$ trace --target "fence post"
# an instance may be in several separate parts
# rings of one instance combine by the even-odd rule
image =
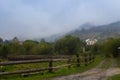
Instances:
[[[52,72],[53,70],[53,63],[52,58],[49,62],[49,72]]]
[[[93,55],[92,60],[93,63],[95,58],[95,57]]]
[[[89,65],[87,63],[87,56],[88,55],[84,54],[84,58],[85,66]]]
[[[89,59],[91,65],[92,62],[92,58],[91,54],[89,54]]]
[[[80,61],[79,54],[76,54],[77,60],[77,67],[80,67]]]
[[[70,70],[71,66],[71,58],[69,56],[68,61],[68,67]]]

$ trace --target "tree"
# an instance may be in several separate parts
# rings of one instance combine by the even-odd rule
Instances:
[[[19,46],[19,41],[17,37],[14,37],[11,43],[10,44],[10,53],[13,55],[18,55],[19,54],[20,44]]]
[[[5,59],[7,57],[9,53],[9,49],[10,49],[8,44],[6,44],[1,47],[0,48],[0,56],[4,57]]]
[[[52,44],[47,42],[44,40],[45,41],[41,40],[41,42],[37,45],[33,47],[32,52],[34,54],[40,54],[45,55],[49,55],[53,54],[53,45]]]
[[[90,50],[92,54],[99,54],[100,53],[101,45],[97,43],[98,44],[91,45]]]
[[[28,55],[28,54],[32,54],[32,52],[31,51],[34,46],[36,46],[37,43],[31,40],[27,40],[23,42],[23,45],[22,45],[25,50],[25,54]]]
[[[75,54],[79,52],[81,48],[81,43],[79,38],[71,36],[72,35],[67,35],[69,36],[66,36],[63,38],[57,41],[55,45],[55,49],[57,53],[62,54]]]
[[[46,43],[45,39],[41,39],[40,43],[41,42],[42,43]]]
[[[102,48],[103,53],[107,56],[112,56],[117,57],[118,55],[118,50],[117,49],[120,45],[120,39],[110,38],[108,40],[103,43],[103,50]]]
[[[0,39],[0,45],[4,44],[3,43],[3,39],[1,37]]]

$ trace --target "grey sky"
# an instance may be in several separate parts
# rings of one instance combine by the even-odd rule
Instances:
[[[98,25],[101,24],[106,24],[112,22],[119,21],[120,19],[120,0],[0,0],[0,37],[4,38],[5,39],[11,39],[16,36],[22,38],[31,39],[36,38],[40,38],[50,36],[54,34],[64,33],[76,28],[82,24],[88,22],[93,23]]]

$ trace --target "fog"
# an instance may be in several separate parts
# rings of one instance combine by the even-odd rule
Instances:
[[[61,34],[66,33],[70,31],[87,22],[92,23],[96,25],[101,25],[106,24],[117,21],[120,21],[120,0],[0,0],[0,37],[2,37],[4,39],[11,39],[16,36],[22,39],[28,39],[43,38],[51,36],[57,34]]]

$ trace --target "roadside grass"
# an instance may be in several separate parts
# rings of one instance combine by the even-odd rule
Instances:
[[[120,80],[120,74],[116,75],[115,75],[108,78],[108,80]],[[117,63],[117,67],[119,67],[120,69],[120,58],[118,58],[116,59]]]
[[[108,69],[110,67],[111,63],[110,59],[111,60],[110,58],[105,58],[105,60],[102,66],[100,67],[103,69]]]
[[[116,75],[113,76],[108,78],[108,80],[120,80],[120,74]]]
[[[5,71],[11,71],[22,70],[29,69],[34,68],[32,69],[39,68],[43,68],[43,67],[47,68],[49,65],[49,63],[47,62],[40,62],[42,63],[37,63],[27,64],[23,64],[11,65],[3,66],[0,68],[0,72]],[[65,61],[58,61],[60,62],[55,62],[54,61],[53,66],[57,66],[68,63]]]
[[[120,69],[120,58],[118,57],[116,61],[117,61],[117,65]]]
[[[101,56],[96,56],[95,61],[94,63],[90,64],[87,66],[86,66],[83,64],[82,63],[80,67],[76,67],[76,65],[72,66],[69,70],[68,67],[65,67],[57,70],[51,73],[50,73],[47,71],[42,73],[31,75],[29,75],[25,77],[21,75],[9,75],[1,76],[1,79],[0,80],[43,80],[43,79],[47,80],[51,80],[53,77],[62,76],[73,74],[80,73],[88,70],[95,67],[100,63],[102,59]],[[58,63],[59,62],[55,63],[55,66],[60,65],[61,65],[66,62],[60,62]],[[42,63],[45,64],[43,66],[49,65],[47,64]]]

